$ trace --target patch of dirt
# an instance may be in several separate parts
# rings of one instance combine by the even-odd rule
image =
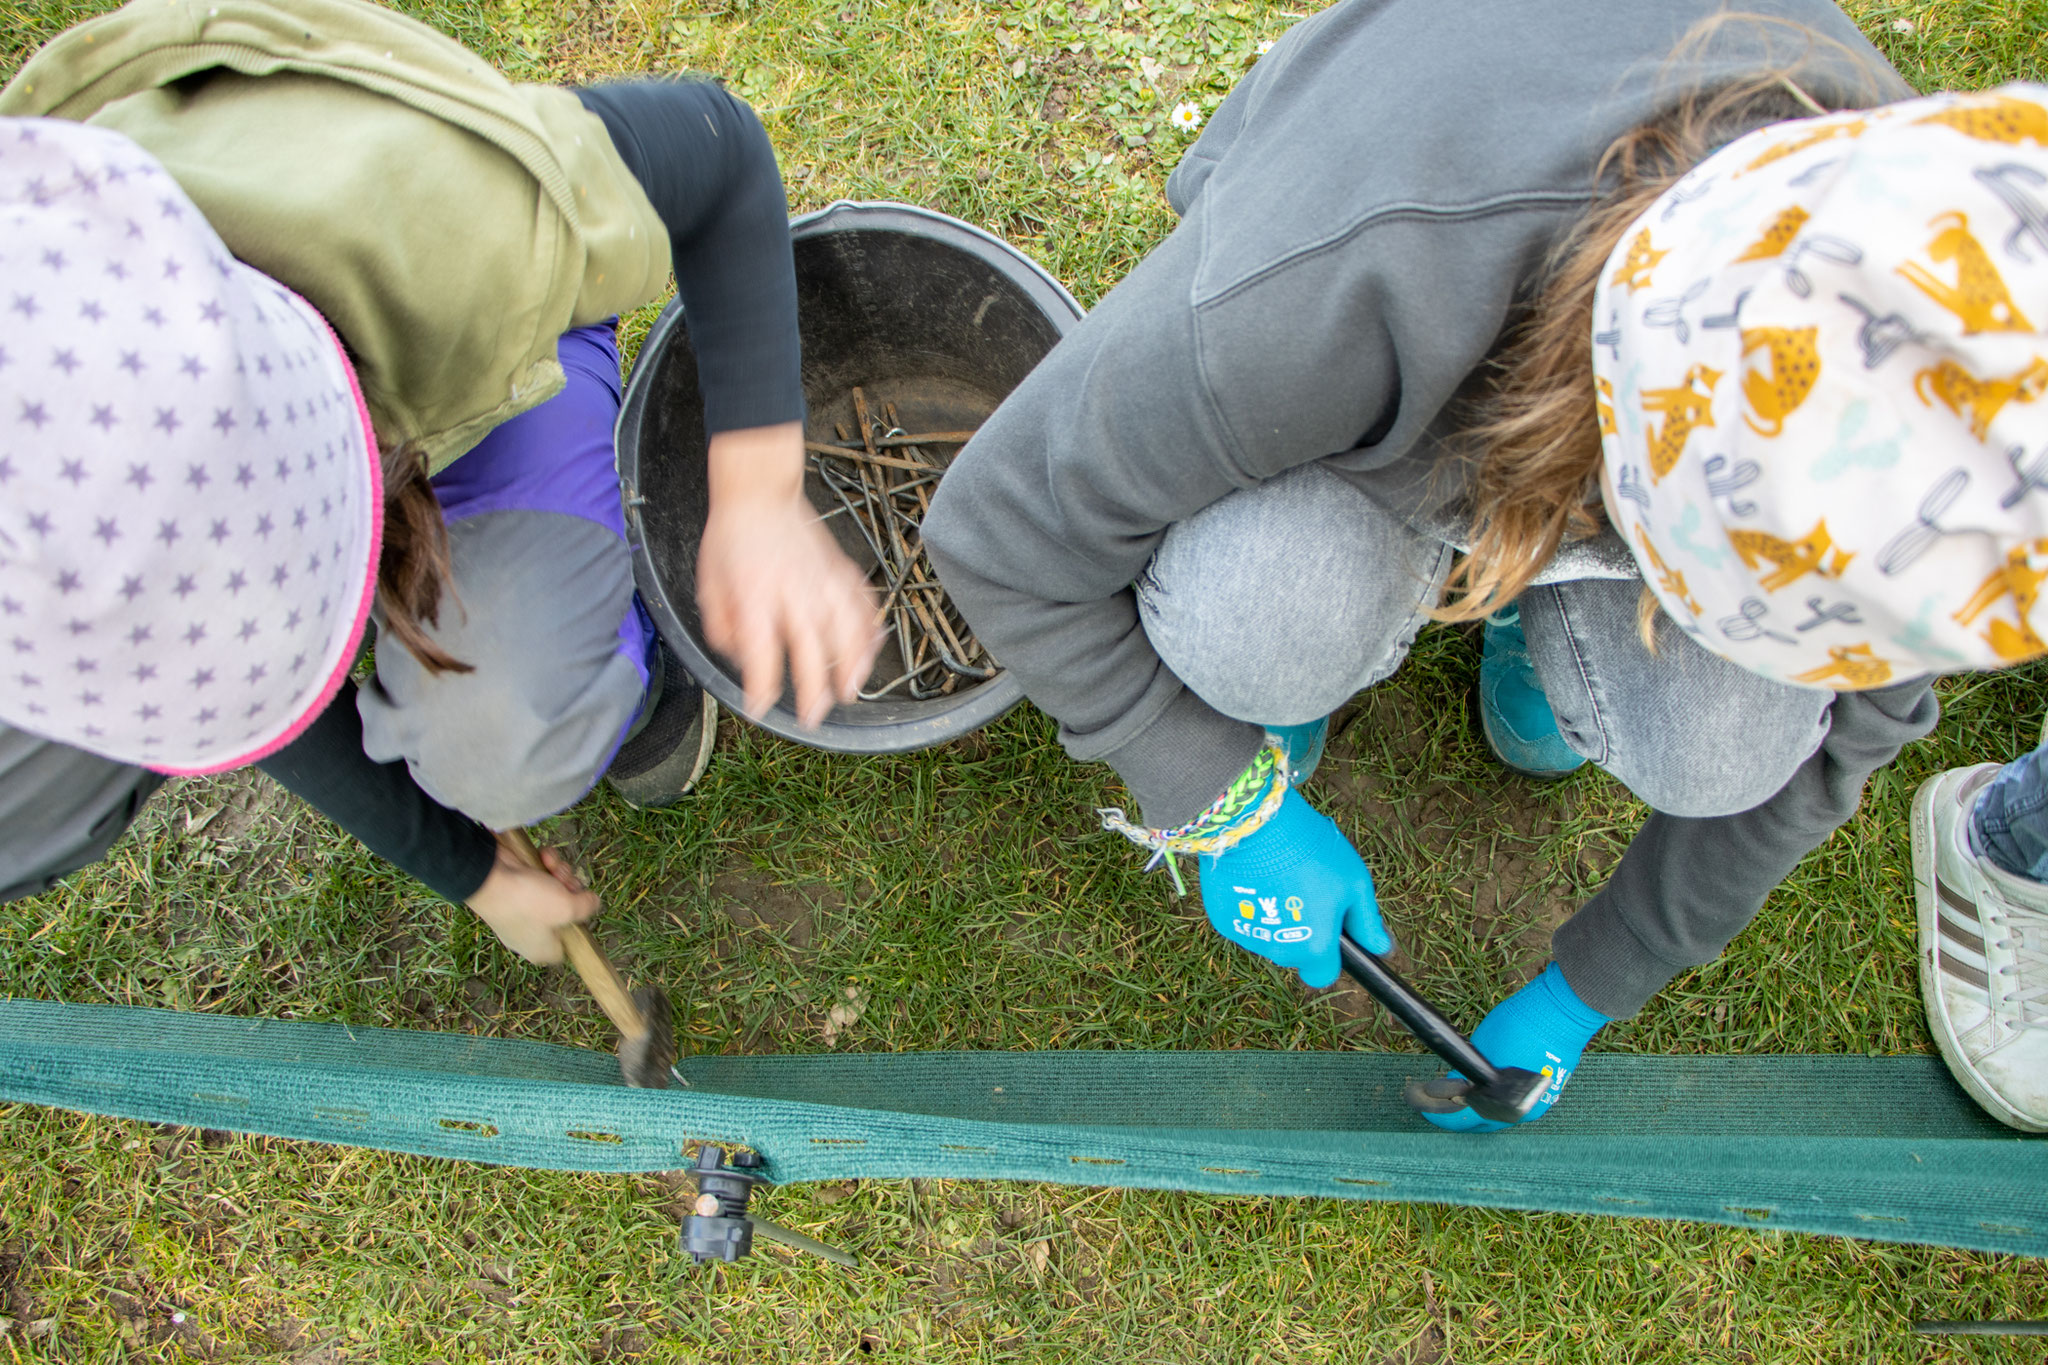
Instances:
[[[592,1359],[598,1361],[630,1360],[637,1359],[648,1353],[652,1344],[647,1333],[638,1328],[630,1327],[622,1329],[606,1329],[599,1341],[592,1349]]]
[[[745,933],[765,933],[799,955],[808,952],[816,936],[819,910],[843,910],[843,902],[833,889],[815,884],[800,888],[778,884],[751,870],[729,869],[715,876],[707,890],[715,906],[735,928]]]
[[[1064,926],[1064,916],[1057,910],[1028,911],[1023,909],[1011,909],[998,934],[1007,943],[1018,945],[1039,952],[1070,955],[1076,951],[1079,941],[1073,931]]]
[[[1423,918],[1433,902],[1480,941],[1505,940],[1520,977],[1531,975],[1547,959],[1551,933],[1575,912],[1582,899],[1578,888],[1603,879],[1614,857],[1587,848],[1565,865],[1546,856],[1546,847],[1576,816],[1578,803],[1569,791],[1561,801],[1506,771],[1477,783],[1467,774],[1432,778],[1432,746],[1442,743],[1440,704],[1434,712],[1395,686],[1373,688],[1335,718],[1324,762],[1307,789],[1317,806],[1340,820],[1353,813],[1368,862],[1374,862],[1369,833],[1378,827],[1412,859],[1419,855],[1437,874],[1431,885],[1406,890],[1419,901],[1404,902],[1404,888],[1382,885],[1390,925]],[[1333,992],[1333,1005],[1348,1018],[1376,1009],[1360,990]],[[1413,965],[1396,956],[1397,969]]]
[[[26,1253],[19,1243],[9,1243],[0,1248],[0,1308],[4,1308],[5,1314],[20,1324],[38,1320],[40,1303],[29,1293],[27,1283],[36,1277],[36,1261]]]
[[[136,838],[166,845],[187,856],[197,855],[225,861],[245,883],[256,884],[276,879],[295,863],[306,865],[311,863],[316,830],[323,818],[256,768],[248,767],[209,777],[173,779],[154,795],[134,824]]]

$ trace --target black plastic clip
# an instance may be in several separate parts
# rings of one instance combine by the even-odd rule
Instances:
[[[758,1153],[747,1151],[734,1152],[729,1158],[723,1147],[705,1144],[691,1173],[696,1177],[698,1192],[692,1212],[682,1220],[681,1247],[699,1264],[714,1261],[734,1262],[750,1254],[752,1247],[754,1224],[746,1211],[755,1186],[770,1183],[758,1169],[766,1163]]]

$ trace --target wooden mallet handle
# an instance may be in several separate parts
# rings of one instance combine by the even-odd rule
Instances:
[[[597,1002],[622,1035],[637,1038],[649,1033],[649,1023],[633,1000],[629,988],[583,924],[564,925],[558,932],[568,961]],[[525,829],[516,828],[499,833],[500,840],[533,867],[546,870],[538,849]]]

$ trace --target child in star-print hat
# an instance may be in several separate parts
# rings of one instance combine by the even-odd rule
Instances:
[[[0,350],[0,721],[109,758],[172,773],[209,773],[252,762],[288,744],[337,692],[358,649],[374,594],[383,502],[376,445],[352,370],[326,321],[301,297],[235,259],[175,181],[132,141],[109,131],[57,120],[0,119],[0,305],[8,322]]]

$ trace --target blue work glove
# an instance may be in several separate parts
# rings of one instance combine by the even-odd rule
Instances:
[[[1394,944],[1379,915],[1371,875],[1355,849],[1331,820],[1317,811],[1291,787],[1272,816],[1242,842],[1221,854],[1199,857],[1201,895],[1211,926],[1227,939],[1298,973],[1309,988],[1329,987],[1337,978],[1341,968],[1337,939],[1340,929],[1370,953],[1389,953]]]

